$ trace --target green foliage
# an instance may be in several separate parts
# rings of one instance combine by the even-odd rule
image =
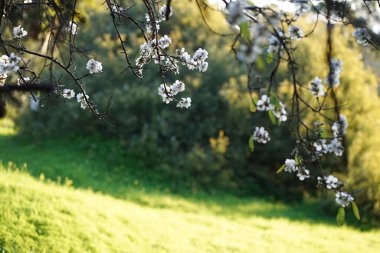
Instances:
[[[246,39],[244,40],[249,41],[250,37],[249,32],[249,26],[248,22],[245,22],[240,24],[240,28],[243,39]]]
[[[343,225],[345,221],[345,209],[344,207],[340,207],[338,210],[338,212],[336,218],[338,225]]]
[[[276,125],[277,120],[272,110],[270,110],[269,112],[268,110],[268,115],[270,119],[270,120],[274,126],[275,125]]]
[[[286,165],[287,164],[283,164],[276,172],[278,175],[280,173],[285,169]]]
[[[250,151],[253,152],[254,150],[254,140],[252,135],[251,135],[248,142]]]
[[[356,219],[359,220],[360,220],[360,214],[359,209],[356,203],[354,201],[352,202],[351,203],[352,209]]]

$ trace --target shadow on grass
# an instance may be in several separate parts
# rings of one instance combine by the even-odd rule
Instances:
[[[328,224],[336,226],[335,217],[328,216],[322,212],[320,204],[314,201],[296,205],[287,205],[267,200],[252,198],[243,198],[225,194],[215,194],[211,195],[204,193],[193,194],[189,193],[173,194],[167,189],[167,185],[154,175],[154,169],[145,168],[143,163],[127,156],[121,151],[120,146],[115,140],[99,140],[98,138],[88,139],[69,138],[57,140],[52,139],[40,141],[33,141],[22,139],[16,136],[0,136],[0,161],[6,162],[11,161],[19,165],[27,163],[27,172],[38,179],[42,177],[66,184],[73,182],[74,187],[88,189],[149,207],[170,209],[174,208],[186,212],[207,212],[232,218],[258,216],[267,219],[281,219],[318,224]],[[103,144],[99,149],[98,141]]]

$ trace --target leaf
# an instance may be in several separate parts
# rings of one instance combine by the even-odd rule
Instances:
[[[250,108],[251,113],[252,112],[256,112],[256,107],[255,103],[251,103]]]
[[[338,225],[343,225],[345,220],[345,211],[344,207],[340,207],[337,214],[336,218]]]
[[[273,60],[273,56],[274,58],[273,54],[268,54],[266,60],[266,61],[269,65]]]
[[[326,139],[328,136],[328,131],[327,133],[326,129],[320,129],[322,130],[321,133],[321,138]]]
[[[253,152],[254,150],[254,140],[252,135],[251,137],[250,137],[248,142],[250,151]]]
[[[264,57],[258,56],[256,60],[256,68],[261,71],[264,71],[266,67],[265,63],[265,59],[262,58]]]
[[[240,24],[240,28],[243,39],[246,39],[244,40],[249,41],[249,27],[248,22],[245,22]]]
[[[252,100],[255,105],[256,105],[259,99],[257,95],[255,94],[252,95]]]
[[[276,123],[276,118],[273,112],[274,111],[269,110],[271,111],[268,111],[268,114],[271,121],[275,126]]]
[[[281,107],[279,99],[274,95],[273,94],[270,96],[270,100],[271,104],[272,104],[277,108]]]
[[[302,158],[298,155],[296,155],[295,158],[296,165],[302,165]]]
[[[284,164],[275,172],[278,174],[282,172],[286,166],[286,164]]]
[[[354,201],[352,202],[351,203],[352,209],[357,220],[360,220],[360,215],[359,210],[357,205]]]

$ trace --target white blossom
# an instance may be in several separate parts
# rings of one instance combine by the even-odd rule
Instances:
[[[183,64],[187,66],[187,65],[191,64],[191,62],[192,58],[190,54],[186,52],[184,48],[180,49],[177,49],[176,51],[176,55],[179,57]]]
[[[193,56],[193,60],[197,62],[204,62],[208,57],[208,52],[204,49],[200,48],[198,49],[197,49]]]
[[[232,25],[239,24],[247,20],[244,14],[244,9],[246,6],[246,2],[245,0],[242,0],[238,1],[230,2],[227,7],[227,13],[228,11],[227,21]]]
[[[297,174],[297,178],[298,177],[300,181],[304,181],[306,178],[310,178],[310,174],[309,170],[308,170],[303,166],[298,166]]]
[[[175,74],[179,74],[179,69],[178,62],[177,60],[170,57],[167,57],[164,62],[161,62],[161,66],[163,66],[166,71],[169,71],[174,73]]]
[[[169,47],[169,46],[172,42],[172,40],[166,35],[163,36],[165,37],[160,38],[158,42],[158,44],[161,48],[165,49],[165,48]]]
[[[75,92],[71,89],[64,89],[62,93],[62,96],[66,99],[70,99],[74,97],[75,96]]]
[[[347,131],[348,125],[348,123],[345,115],[340,114],[339,116],[339,120],[333,123],[331,129],[335,137],[342,136],[340,135],[345,135]]]
[[[313,143],[314,150],[315,148],[315,153],[319,155],[319,156],[323,156],[325,154],[329,152],[329,148],[327,143],[325,139],[320,139]]]
[[[323,87],[322,80],[320,78],[316,77],[311,81],[310,91],[313,95],[317,97],[317,98],[321,96],[325,96],[325,92]]]
[[[317,177],[318,183],[319,186],[326,185],[326,188],[329,189],[337,189],[342,186],[343,186],[343,183],[336,177],[332,175],[328,175],[330,176],[324,176],[324,180],[323,181],[322,177]],[[322,182],[324,181],[325,183]]]
[[[119,6],[115,4],[113,6],[112,4],[112,8],[111,6],[113,12],[118,13],[120,13],[124,10],[122,6]]]
[[[185,84],[182,82],[178,80],[176,80],[170,87],[170,92],[173,96],[178,94],[179,92],[183,92],[185,89]]]
[[[171,96],[166,94],[162,94],[161,96],[164,103],[165,102],[167,104],[168,104],[175,99]]]
[[[368,45],[368,40],[372,38],[371,37],[367,30],[368,29],[362,28],[356,28],[354,32],[352,34],[356,39],[358,44],[362,44],[364,46]]]
[[[4,85],[6,80],[8,76],[6,73],[2,73],[4,74],[0,74],[0,86],[3,86]]]
[[[296,162],[294,159],[286,159],[285,162],[285,166],[284,170],[287,172],[295,172],[297,171],[297,167]]]
[[[27,35],[27,31],[25,31],[23,27],[22,28],[20,24],[19,26],[13,28],[13,34],[14,38],[21,38],[26,36]]]
[[[297,2],[296,0],[296,5],[297,3],[298,7],[296,11],[296,15],[301,16],[305,14],[306,12],[310,11],[311,8],[307,1],[299,1]]]
[[[86,109],[88,106],[86,99],[88,100],[89,96],[87,94],[79,93],[76,95],[77,101],[77,102],[81,104],[81,108],[84,109]]]
[[[280,49],[280,45],[281,45],[279,40],[276,36],[272,35],[273,36],[269,37],[269,46],[267,50],[268,53],[272,53],[274,54],[278,53]]]
[[[191,105],[191,98],[189,97],[185,98],[181,98],[181,101],[180,99],[176,106],[182,108],[189,108]]]
[[[344,192],[337,192],[335,201],[336,199],[337,204],[341,205],[343,207],[347,207],[353,200],[354,202],[354,197],[348,193]]]
[[[208,57],[208,52],[204,49],[201,48],[197,49],[189,63],[188,68],[191,70],[197,67],[200,72],[204,72],[206,71],[208,67],[208,62],[207,64],[206,60]]]
[[[153,33],[153,29],[151,20],[150,19],[149,14],[145,14],[146,24],[146,29],[148,33]],[[157,33],[160,29],[160,24],[161,20],[159,19],[157,19],[155,23],[155,30]]]
[[[162,5],[159,11],[159,13],[162,19],[166,20],[166,15],[167,7],[165,4],[163,7]],[[173,14],[172,7],[170,7],[169,14],[169,19]]]
[[[328,147],[328,152],[333,153],[337,156],[342,156],[344,149],[342,144],[339,138],[333,138],[329,144],[328,143],[327,149]]]
[[[162,98],[163,102],[167,103],[168,104],[174,100],[176,95],[181,92],[185,91],[185,85],[182,81],[176,80],[173,84],[169,86],[165,84],[161,84],[158,88],[158,93]],[[177,104],[177,107],[183,108],[187,108],[190,107],[191,103],[191,98],[187,97],[189,98],[181,98]]]
[[[18,78],[17,81],[18,86],[19,85],[27,83],[30,81],[30,77],[25,77],[21,78]]]
[[[69,21],[69,23],[67,27],[66,28],[66,29],[69,33],[70,31],[72,35],[76,35],[77,33],[77,24],[75,22]]]
[[[295,26],[291,25],[289,27],[289,34],[291,39],[295,39],[297,40],[301,39],[304,35],[303,32],[300,27]]]
[[[274,108],[274,104],[273,106],[270,102],[270,98],[266,95],[262,95],[260,99],[256,102],[256,107],[258,111],[267,111],[275,109]]]
[[[277,119],[281,122],[285,122],[287,119],[287,113],[285,104],[280,101],[279,104],[280,106],[271,110],[273,110],[273,113]]]
[[[91,59],[87,62],[86,67],[86,68],[89,72],[91,74],[102,72],[102,63],[97,61],[93,59]]]
[[[158,94],[161,96],[168,94],[171,94],[171,90],[170,87],[164,84],[161,84],[158,89]]]
[[[253,138],[256,142],[265,144],[270,141],[270,136],[268,131],[266,131],[264,127],[256,127],[254,132],[253,134]]]
[[[335,87],[339,86],[340,82],[340,74],[343,69],[343,63],[341,60],[337,59],[332,59],[330,65],[331,69],[331,73],[329,73],[329,77],[326,79],[326,83],[328,83],[331,87]]]
[[[199,66],[199,71],[202,72],[206,72],[208,68],[208,62],[202,62]]]
[[[0,58],[0,74],[7,74],[18,71],[19,69],[18,63],[21,61],[21,58],[17,56],[13,53],[12,52],[9,56],[5,55],[2,55]]]

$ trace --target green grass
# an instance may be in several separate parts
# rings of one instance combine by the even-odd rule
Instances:
[[[154,168],[147,168],[134,159],[125,157],[114,141],[103,141],[101,147],[91,144],[100,140],[76,139],[33,141],[23,141],[7,136],[0,136],[0,158],[6,165],[0,165],[0,247],[9,252],[22,253],[111,252],[153,253],[168,252],[178,253],[205,252],[295,252],[380,252],[380,231],[363,232],[346,226],[338,227],[335,223],[333,217],[328,218],[319,213],[316,203],[292,206],[251,198],[240,198],[220,194],[211,196],[204,194],[194,196],[174,195],[165,188],[165,182],[154,176]]]

